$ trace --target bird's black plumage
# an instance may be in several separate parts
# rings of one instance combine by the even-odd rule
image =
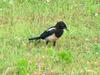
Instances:
[[[64,29],[68,29],[67,28],[66,24],[62,21],[58,21],[60,22],[56,22],[58,23],[54,26],[53,26],[46,30],[42,33],[41,33],[39,37],[29,38],[29,42],[31,40],[37,40],[41,39],[46,40],[46,44],[48,44],[48,42],[53,41],[55,43],[53,44],[55,47],[56,41],[57,39],[61,37],[64,31]]]

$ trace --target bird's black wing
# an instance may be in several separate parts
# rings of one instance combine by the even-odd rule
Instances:
[[[40,35],[41,39],[44,39],[51,35],[55,33],[56,29],[55,27],[50,27],[49,29],[45,31]]]

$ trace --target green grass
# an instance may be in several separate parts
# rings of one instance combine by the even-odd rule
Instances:
[[[0,3],[0,75],[44,75],[42,74],[49,75],[99,75],[100,73],[100,44],[100,2],[97,0],[1,0]],[[47,28],[56,24],[59,20],[63,20],[67,25],[68,23],[69,32],[65,31],[64,35],[57,42],[57,43],[56,47],[52,47],[52,43],[51,43],[47,46],[46,46],[44,41],[42,41],[37,45],[35,45],[35,42],[29,44],[28,42],[28,38],[32,36],[37,36],[43,31]]]

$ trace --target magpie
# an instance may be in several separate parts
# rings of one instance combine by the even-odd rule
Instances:
[[[56,44],[57,39],[59,39],[62,35],[64,31],[64,29],[68,30],[67,25],[62,21],[60,21],[56,23],[56,25],[49,28],[42,33],[41,32],[40,36],[31,38],[29,38],[29,41],[34,40],[40,40],[41,39],[46,41],[46,46],[49,42],[53,42],[53,46],[57,45]]]

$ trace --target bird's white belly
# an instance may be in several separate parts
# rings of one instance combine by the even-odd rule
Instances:
[[[49,36],[44,40],[51,41],[56,41],[58,38],[54,35],[56,34],[54,34]]]

